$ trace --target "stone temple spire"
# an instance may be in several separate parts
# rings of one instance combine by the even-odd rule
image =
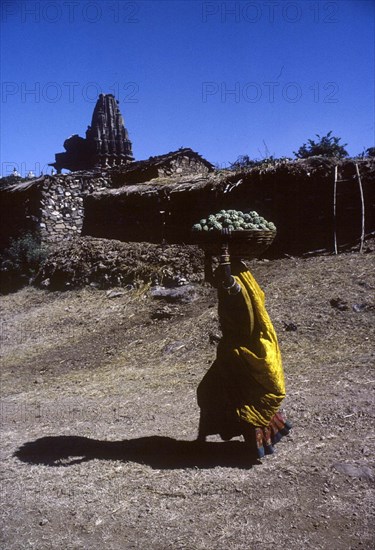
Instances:
[[[88,127],[86,134],[86,140],[95,143],[95,149],[101,164],[117,165],[126,163],[134,160],[132,153],[132,145],[125,127],[123,118],[119,109],[118,102],[112,94],[107,95],[101,94],[95,106],[92,118],[91,126]]]
[[[74,134],[64,142],[65,153],[56,153],[55,162],[50,164],[59,172],[64,168],[72,171],[81,170],[87,170],[97,167],[104,167],[128,164],[134,160],[132,153],[132,144],[130,140],[120,111],[118,102],[112,94],[101,94],[94,109],[91,125],[86,132],[86,139]]]

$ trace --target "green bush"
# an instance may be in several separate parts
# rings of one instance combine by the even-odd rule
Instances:
[[[308,144],[304,144],[299,148],[297,152],[294,151],[296,158],[304,159],[313,156],[321,156],[341,158],[348,156],[348,154],[344,147],[348,144],[340,145],[341,138],[336,137],[331,135],[333,131],[329,131],[326,136],[321,136],[317,133],[318,142],[311,139],[308,140]]]
[[[0,259],[1,285],[1,292],[7,292],[16,289],[30,282],[36,275],[47,256],[48,252],[46,246],[41,243],[40,238],[36,235],[31,233],[27,233],[19,237],[11,240],[9,247],[2,252]]]

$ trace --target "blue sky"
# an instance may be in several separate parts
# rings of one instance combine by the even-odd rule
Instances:
[[[63,141],[72,134],[84,135],[99,93],[114,93],[119,101],[137,160],[183,147],[192,147],[214,164],[224,167],[244,153],[252,158],[289,156],[309,138],[332,131],[346,143],[348,152],[353,156],[374,145],[374,2],[370,0],[326,0],[173,1],[63,0],[33,1],[1,0],[1,175],[8,175],[15,165],[23,176],[30,170],[36,173],[49,171],[47,164],[53,161],[55,153],[63,151]]]

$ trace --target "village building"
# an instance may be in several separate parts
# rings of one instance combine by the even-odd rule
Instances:
[[[227,170],[215,171],[213,165],[190,148],[183,148],[143,160],[133,161],[131,145],[117,102],[112,95],[101,95],[95,107],[91,124],[84,139],[77,136],[70,139],[66,152],[57,155],[53,166],[59,172],[65,168],[72,172],[24,179],[15,174],[0,182],[0,249],[8,246],[11,240],[28,232],[38,236],[45,243],[57,243],[80,236],[87,236],[132,241],[188,243],[191,238],[191,227],[198,220],[221,209],[255,210],[276,224],[278,231],[272,250],[277,254],[298,254],[317,249],[337,249],[374,231],[375,196],[374,192],[375,162],[374,158],[344,159],[317,157],[261,164],[247,170]]]
[[[149,181],[155,178],[167,178],[197,175],[206,175],[214,169],[213,165],[189,148],[184,148],[144,160],[134,161],[131,143],[117,102],[112,94],[105,95],[101,94],[94,108],[91,125],[86,132],[86,139],[76,135],[65,141],[66,153],[57,153],[55,162],[50,164],[58,173],[32,178],[30,173],[25,182],[15,170],[11,178],[4,178],[3,186],[0,190],[0,221],[1,227],[0,248],[7,246],[12,238],[16,238],[26,232],[37,233],[43,242],[55,242],[81,235],[84,219],[84,198],[89,194],[116,187]],[[61,174],[62,169],[71,170],[68,174]]]
[[[213,165],[190,148],[180,148],[179,150],[170,152],[159,156],[152,156],[148,159],[134,162],[111,171],[112,185],[115,187],[132,184],[142,183],[150,181],[156,178],[165,178],[174,177],[178,179],[181,176],[206,175],[214,170]]]

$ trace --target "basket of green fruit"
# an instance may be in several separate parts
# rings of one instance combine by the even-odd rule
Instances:
[[[266,220],[255,211],[244,212],[235,210],[221,210],[218,213],[209,215],[207,218],[202,219],[192,227],[192,240],[202,248],[205,252],[214,256],[220,255],[223,242],[227,242],[230,255],[234,257],[248,258],[248,259],[256,257],[265,251],[272,243],[276,235],[276,227],[273,223]],[[223,236],[223,230],[226,230],[227,235]]]

